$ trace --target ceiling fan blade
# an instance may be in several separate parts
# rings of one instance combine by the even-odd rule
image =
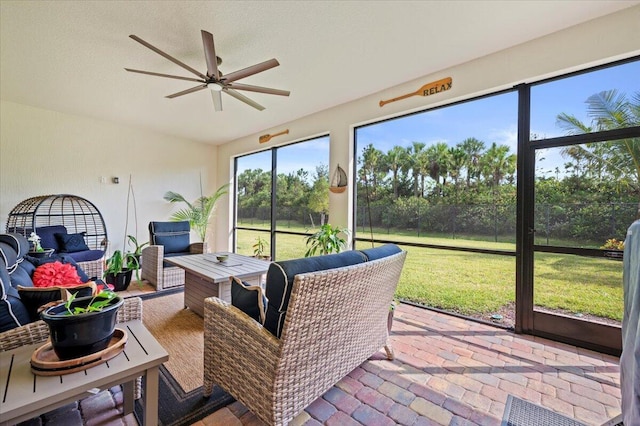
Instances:
[[[198,86],[179,92],[166,96],[166,98],[173,98],[177,97],[191,93],[205,89],[208,86],[205,84]]]
[[[133,69],[125,68],[126,71],[143,74],[148,75],[163,77],[176,79],[190,81],[205,83],[202,80],[194,78],[178,76],[171,75],[159,73],[145,71]]]
[[[189,71],[205,80],[208,78],[196,70],[169,55],[157,48],[138,37],[134,35],[130,35],[129,37],[162,56]]]
[[[202,37],[204,49],[205,57],[207,65],[207,75],[212,76],[217,80],[221,79],[220,78],[220,74],[217,65],[217,57],[215,51],[213,36],[212,34],[204,30],[201,30]]]
[[[248,91],[277,95],[284,96],[289,96],[291,91],[288,91],[277,89],[263,87],[251,85],[236,83],[232,83],[226,86],[232,89]]]
[[[240,70],[227,74],[222,77],[223,81],[227,83],[235,81],[258,73],[275,67],[279,65],[279,62],[275,59],[270,59],[270,60],[248,67],[244,69]]]
[[[222,104],[222,100],[221,91],[219,91],[211,90],[212,97],[214,106],[214,109],[216,112],[223,111]]]
[[[265,109],[265,108],[256,102],[247,97],[228,87],[224,87],[223,91],[235,98],[261,111]]]

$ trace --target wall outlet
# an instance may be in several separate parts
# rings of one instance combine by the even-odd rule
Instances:
[[[102,184],[106,184],[106,177],[102,176],[100,176],[99,181]]]

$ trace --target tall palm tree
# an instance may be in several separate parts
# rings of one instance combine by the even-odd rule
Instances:
[[[461,148],[457,147],[450,147],[448,151],[448,161],[449,159],[448,168],[448,172],[457,188],[462,170],[465,165],[465,161],[466,157],[465,152]]]
[[[385,157],[386,166],[388,171],[392,172],[392,185],[393,189],[394,199],[398,199],[398,175],[401,169],[405,165],[406,151],[403,147],[396,145],[390,149],[387,153]]]
[[[463,142],[458,144],[457,146],[464,151],[465,154],[466,182],[467,187],[470,187],[472,178],[478,178],[480,173],[479,170],[479,161],[485,148],[485,143],[475,138],[466,138]]]
[[[498,187],[507,175],[515,173],[516,161],[516,154],[509,154],[510,150],[509,146],[505,145],[498,145],[494,142],[491,146],[485,153],[481,159],[481,169],[483,174],[489,185],[494,188]]]
[[[419,182],[422,175],[422,170],[420,162],[420,156],[423,151],[425,147],[425,143],[413,141],[412,146],[407,149],[408,161],[412,170],[413,178],[414,196],[418,197],[420,194]]]
[[[382,166],[384,154],[383,152],[377,149],[371,144],[370,144],[364,148],[360,161],[361,165],[360,173],[360,177],[364,182],[366,186],[370,184],[372,195],[374,198],[378,184],[378,175]]]
[[[429,160],[429,176],[436,182],[436,186],[440,188],[440,194],[442,194],[442,189],[446,184],[446,179],[448,174],[449,156],[448,145],[444,142],[439,142],[428,147],[427,149]],[[442,184],[440,184],[440,177],[442,177]]]

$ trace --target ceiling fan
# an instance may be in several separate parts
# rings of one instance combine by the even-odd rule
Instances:
[[[202,83],[197,86],[166,96],[166,98],[173,98],[209,88],[212,95],[215,111],[222,111],[222,100],[221,93],[223,92],[261,111],[265,110],[263,106],[237,91],[249,91],[284,96],[289,96],[289,91],[237,83],[236,81],[278,66],[279,62],[275,58],[228,74],[223,75],[218,68],[222,61],[216,54],[214,44],[213,35],[205,30],[201,31],[207,68],[206,75],[201,73],[143,40],[135,35],[130,35],[129,37],[176,64],[194,74],[200,78],[185,77],[126,68],[127,71],[137,73]]]

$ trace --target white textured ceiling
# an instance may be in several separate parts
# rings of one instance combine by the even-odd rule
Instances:
[[[278,125],[436,71],[638,4],[638,1],[261,1],[0,1],[0,99],[8,101],[135,126],[203,142],[219,144]],[[169,100],[163,96],[192,87],[195,83],[124,72],[125,67],[190,77],[188,72],[127,37],[132,33],[205,74],[206,70],[200,30],[212,31],[224,74],[273,58],[279,59],[280,66],[237,82],[290,90],[290,98],[242,92],[267,108],[260,112],[224,94],[224,112],[214,113],[211,97],[206,90]]]

